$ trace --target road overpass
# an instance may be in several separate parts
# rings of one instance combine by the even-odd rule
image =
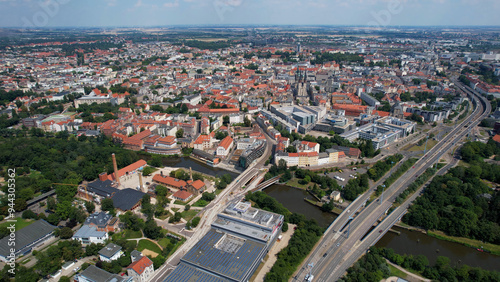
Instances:
[[[384,192],[384,200],[380,199],[363,208],[363,204],[369,197],[370,192],[360,196],[336,219],[328,229],[311,255],[304,263],[292,280],[297,281],[304,281],[306,275],[309,271],[307,265],[314,263],[312,273],[315,277],[314,281],[337,281],[349,267],[395,223],[402,217],[413,200],[417,197],[418,193],[416,193],[401,205],[401,208],[394,211],[372,232],[360,241],[375,223],[381,219],[392,205],[396,197],[407,188],[414,178],[421,174],[429,167],[438,162],[442,155],[455,146],[476,125],[491,112],[491,106],[485,98],[457,83],[457,84],[473,101],[475,109],[471,115],[455,128],[433,148],[426,154],[408,171]]]
[[[226,187],[215,199],[203,209],[203,216],[194,234],[172,255],[168,259],[165,264],[156,270],[150,281],[163,281],[166,277],[177,265],[186,252],[194,246],[211,228],[211,224],[228,203],[241,197],[247,190],[241,189],[244,184],[249,182],[259,171],[264,165],[266,161],[272,153],[272,148],[274,141],[264,133],[267,140],[266,149],[264,153],[259,159],[255,161],[243,172]]]

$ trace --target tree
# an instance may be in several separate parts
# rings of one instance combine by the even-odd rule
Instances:
[[[95,209],[95,205],[94,203],[89,201],[90,202],[85,202],[85,206],[87,211],[89,214],[93,213]]]
[[[22,218],[25,219],[34,219],[38,216],[31,210],[27,210],[22,213]]]
[[[173,223],[178,222],[181,220],[182,216],[182,214],[178,212],[175,212],[174,216],[170,217],[169,222],[169,223]]]
[[[143,176],[148,176],[152,174],[155,170],[155,169],[149,166],[148,166],[144,168],[142,172]]]
[[[104,248],[104,245],[99,243],[99,244],[92,243],[88,245],[87,245],[85,249],[85,256],[92,256],[97,255],[99,251],[103,248]],[[83,267],[82,268],[83,270]]]
[[[150,164],[150,166],[156,167],[161,168],[159,167],[163,167],[163,165],[162,158],[159,156],[155,156],[151,159]]]
[[[200,217],[194,217],[191,221],[191,225],[193,228],[198,226],[199,223],[201,219]]]
[[[177,130],[176,135],[177,138],[183,138],[184,134],[184,131],[181,127],[181,129]]]
[[[21,198],[18,198],[14,200],[15,208],[16,212],[19,212],[25,210],[27,208],[27,204],[25,200]]]
[[[67,227],[63,227],[62,229],[58,230],[59,231],[58,234],[61,239],[68,239],[72,237],[73,236],[73,232],[71,228]]]
[[[101,203],[101,208],[103,211],[107,211],[112,212],[114,211],[114,205],[112,199],[106,198],[107,199],[103,199]]]
[[[150,220],[146,222],[146,223],[143,231],[145,236],[148,238],[156,240],[156,239],[160,238],[162,234],[161,233],[162,228],[158,226],[154,220]]]

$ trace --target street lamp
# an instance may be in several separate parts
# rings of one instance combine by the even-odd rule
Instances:
[[[350,232],[351,223],[353,218],[352,216],[349,216],[348,221],[349,219],[348,231],[347,238],[349,238]]]
[[[381,205],[383,201],[384,192],[386,187],[385,185],[382,185],[383,189],[381,197],[379,204]]]
[[[424,150],[424,156],[425,158],[427,144],[429,137],[429,135],[427,135],[427,137]]]

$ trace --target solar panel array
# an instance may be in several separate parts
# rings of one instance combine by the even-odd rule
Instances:
[[[250,240],[246,240],[235,253],[229,253],[216,248],[215,246],[225,234],[212,229],[183,257],[180,265],[168,276],[183,280],[176,280],[178,281],[189,281],[189,277],[193,275],[192,271],[187,271],[185,267],[180,267],[188,264],[195,266],[199,269],[203,269],[216,275],[228,277],[232,280],[240,281],[246,277],[253,270],[253,266],[260,257],[267,245]],[[181,269],[185,275],[179,277]],[[169,281],[175,281],[175,280],[166,280]]]
[[[188,282],[227,282],[231,280],[221,278],[184,263],[182,263],[176,267],[175,271],[168,276],[164,282],[181,282],[179,281]]]

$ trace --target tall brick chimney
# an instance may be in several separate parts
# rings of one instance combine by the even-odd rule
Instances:
[[[142,171],[138,171],[140,186],[140,190],[142,193],[144,189],[143,186],[144,188],[143,184]]]
[[[108,179],[108,174],[106,172],[102,172],[104,173],[99,174],[99,179],[102,181],[104,181]]]
[[[119,186],[120,184],[120,180],[119,180],[117,164],[115,155],[113,152],[112,156],[114,171],[115,180],[118,184]]]

